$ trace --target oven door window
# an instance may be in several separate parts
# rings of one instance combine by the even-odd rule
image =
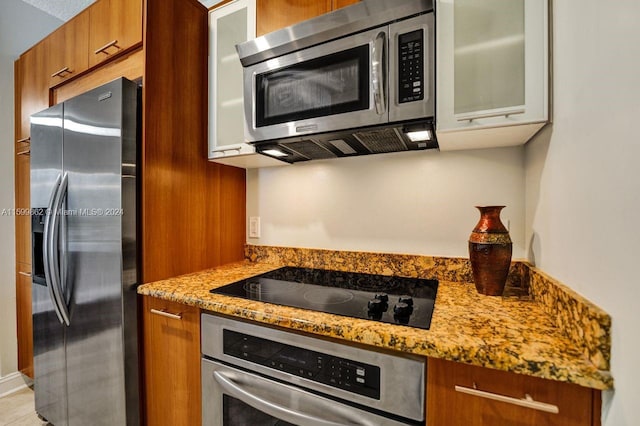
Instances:
[[[363,45],[358,47],[342,51],[262,74],[256,75],[256,126],[260,127],[317,117],[369,109],[369,63],[369,45]]]
[[[224,394],[223,399],[223,426],[245,426],[249,425],[256,426],[298,426],[276,418],[250,406],[239,400]]]

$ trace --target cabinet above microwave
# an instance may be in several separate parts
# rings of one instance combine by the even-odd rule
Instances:
[[[549,101],[549,6],[546,0],[436,0],[436,72],[437,76],[436,123],[436,133],[441,150],[473,149],[517,145],[524,144],[550,120]]]

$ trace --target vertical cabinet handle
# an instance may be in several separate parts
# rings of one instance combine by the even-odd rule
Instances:
[[[526,394],[524,398],[520,399],[503,395],[488,392],[476,389],[455,385],[455,391],[471,395],[524,407],[533,409],[554,414],[558,414],[559,410],[558,406],[551,404],[535,401],[530,395]]]
[[[183,319],[182,318],[181,314],[175,314],[171,313],[161,310],[153,309],[153,308],[149,310],[151,313],[173,319],[179,320]]]
[[[98,49],[94,51],[94,55],[95,54],[103,53],[107,55],[109,54],[106,50],[111,47],[116,47],[117,49],[121,49],[117,46],[117,42],[119,42],[115,39],[111,41]]]

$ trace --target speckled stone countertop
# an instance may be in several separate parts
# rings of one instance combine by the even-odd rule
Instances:
[[[195,306],[209,311],[282,327],[397,351],[444,359],[576,384],[597,389],[610,389],[614,382],[608,371],[598,369],[581,348],[558,327],[553,318],[540,304],[529,297],[491,297],[479,295],[472,284],[440,279],[430,330],[425,330],[346,317],[220,295],[211,294],[208,290],[280,267],[269,263],[244,261],[209,270],[143,285],[138,288],[138,293]]]

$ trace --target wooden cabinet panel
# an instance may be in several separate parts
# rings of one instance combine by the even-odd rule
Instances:
[[[142,0],[99,0],[89,8],[90,19],[89,38],[89,66],[92,67],[117,55],[142,42]]]
[[[230,197],[224,188],[243,188],[233,183],[245,179],[245,170],[207,162],[208,80],[207,65],[208,43],[208,17],[206,9],[198,2],[182,1],[147,1],[146,28],[154,28],[145,34],[145,72],[143,93],[144,116],[142,174],[142,249],[143,253],[142,282],[149,282],[220,265],[223,256],[226,262],[243,260],[244,226],[221,229],[221,210],[226,217],[236,217],[244,222],[245,196],[244,190]],[[177,63],[182,67],[178,76],[174,71]],[[226,240],[232,247],[222,241],[222,232]],[[177,46],[173,50],[166,46]]]
[[[33,331],[32,318],[31,295],[31,288],[32,284],[31,277],[31,269],[30,265],[24,264],[18,264],[16,275],[16,297],[17,301],[16,310],[18,353],[18,369],[24,374],[33,379]]]
[[[200,320],[198,308],[188,306],[151,297],[143,297],[144,354],[145,370],[146,408],[147,424],[151,426],[160,425],[188,426],[201,424],[200,334]],[[179,319],[152,312],[153,310],[179,316]]]
[[[112,61],[77,79],[67,83],[54,89],[52,93],[52,103],[55,104],[59,103],[118,78],[123,77],[133,81],[142,78],[143,74],[143,60],[144,56],[141,48],[129,54],[123,55]]]
[[[262,0],[256,0],[256,36],[260,36],[265,34],[294,24],[319,15],[332,11],[332,0]]]
[[[15,242],[16,254],[16,262],[29,265],[31,264],[31,217],[29,213],[30,203],[30,143],[26,142],[16,143],[15,168],[15,226],[16,238]]]
[[[592,426],[594,412],[599,416],[599,407],[594,406],[594,395],[597,391],[571,384],[543,379],[436,359],[429,359],[427,381],[427,426],[493,426],[497,425],[538,426]],[[455,385],[520,399],[528,395],[535,401],[556,405],[560,413],[554,414],[455,391]]]
[[[88,58],[89,14],[87,9],[72,19],[55,31],[46,39],[47,51],[47,68],[45,71],[49,78],[49,87],[55,86],[70,78],[75,76],[84,71],[88,68]]]

